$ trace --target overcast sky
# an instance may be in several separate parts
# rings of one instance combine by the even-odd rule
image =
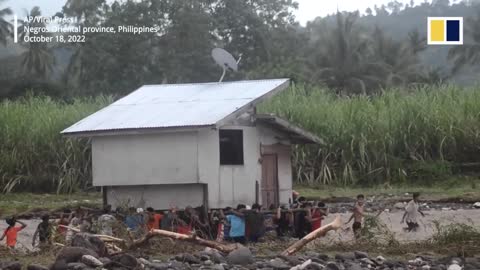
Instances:
[[[372,7],[375,5],[381,6],[382,4],[386,4],[392,0],[296,0],[299,4],[299,8],[296,13],[297,18],[303,26],[308,21],[313,19],[319,16],[323,16],[337,12],[337,6],[340,11],[352,11],[359,10],[363,13],[367,7]],[[43,15],[49,16],[55,14],[58,10],[59,12],[66,1],[62,0],[7,0],[3,6],[10,6],[16,14],[20,16],[24,15],[23,9],[29,10],[36,5],[40,6]],[[409,3],[411,0],[396,0],[405,3]],[[416,5],[424,1],[422,0],[415,0]]]

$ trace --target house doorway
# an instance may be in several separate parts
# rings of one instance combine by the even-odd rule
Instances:
[[[279,194],[278,171],[278,159],[276,154],[263,154],[262,157],[262,178],[261,183],[262,205],[265,207],[270,207],[273,203],[273,205],[278,206],[279,202]]]

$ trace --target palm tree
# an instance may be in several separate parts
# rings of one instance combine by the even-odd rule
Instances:
[[[409,32],[409,39],[405,42],[397,41],[390,37],[386,36],[384,32],[376,26],[371,37],[373,50],[377,65],[382,66],[386,76],[383,80],[382,86],[387,87],[399,85],[404,85],[412,83],[416,81],[419,74],[420,60],[419,62],[418,53],[425,49],[424,39],[420,37],[420,34],[416,31]]]
[[[24,43],[22,44],[28,49],[22,54],[21,63],[21,67],[24,75],[31,75],[38,76],[42,78],[46,78],[53,69],[55,63],[55,59],[47,43],[34,42]],[[34,22],[23,21],[19,21],[20,27],[19,25],[18,32],[22,34],[20,34],[20,40],[24,40],[23,39],[25,35],[35,35],[31,33],[26,33],[24,30],[25,27],[46,27],[45,23],[36,21]],[[40,17],[41,13],[40,8],[36,5],[30,12],[26,12],[26,16]],[[45,36],[45,32],[41,34]]]
[[[3,8],[5,9],[0,9],[0,43],[1,43],[5,46],[7,41],[7,37],[11,35],[12,31],[12,25],[8,22],[6,21],[4,17],[12,14],[12,12],[10,8]],[[6,0],[0,0],[0,4],[5,1]]]
[[[106,0],[67,0],[67,1],[63,8],[64,13],[68,16],[75,17],[79,20],[83,20],[87,21],[91,19],[95,16],[98,9]]]
[[[325,83],[328,87],[338,92],[345,92],[349,94],[356,93],[360,93],[367,94],[369,90],[377,89],[381,86],[382,78],[381,74],[384,68],[371,60],[372,52],[369,39],[365,32],[358,28],[355,24],[358,17],[358,13],[352,13],[344,14],[338,13],[336,17],[337,18],[336,27],[325,31],[319,34],[320,38],[313,44],[309,65],[312,72],[313,81],[317,81]],[[319,26],[319,30],[326,29]]]
[[[463,45],[455,46],[449,50],[448,56],[449,60],[453,61],[453,65],[452,73],[454,74],[458,72],[462,67],[469,65],[474,65],[480,62],[480,6],[478,6],[478,12],[476,18],[467,18],[465,24],[465,35],[466,41]]]

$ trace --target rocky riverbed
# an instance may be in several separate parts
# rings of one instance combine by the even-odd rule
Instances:
[[[146,257],[138,257],[127,253],[109,256],[92,248],[80,247],[65,247],[58,254],[54,262],[50,265],[40,265],[36,264],[24,265],[17,261],[0,261],[0,269],[9,270],[19,270],[23,269],[32,270],[86,270],[101,269],[124,270],[143,269],[147,270],[188,269],[208,269],[217,270],[244,269],[299,270],[303,269],[308,270],[363,270],[371,269],[412,270],[416,269],[429,270],[480,270],[480,257],[466,258],[445,257],[437,258],[426,256],[416,256],[406,260],[394,260],[379,256],[371,256],[367,253],[360,251],[330,255],[313,252],[309,252],[296,256],[276,256],[265,258],[255,257],[249,248],[241,246],[228,254],[223,254],[215,250],[208,249],[191,254],[180,254],[164,260],[157,260]]]
[[[32,270],[82,270],[105,269],[124,270],[143,269],[147,270],[168,269],[214,269],[218,270],[241,269],[322,269],[326,270],[347,269],[359,270],[366,269],[378,269],[407,270],[411,269],[454,270],[480,270],[480,257],[459,258],[450,256],[438,256],[426,250],[417,251],[413,254],[400,254],[394,257],[382,256],[381,252],[376,251],[375,255],[359,251],[353,252],[329,252],[321,248],[326,245],[347,244],[353,242],[353,234],[350,229],[350,225],[346,225],[341,229],[335,232],[330,232],[326,237],[318,239],[301,253],[295,256],[282,257],[277,255],[283,246],[289,242],[274,241],[263,246],[261,252],[257,246],[241,247],[229,254],[223,254],[214,250],[198,248],[181,249],[177,252],[192,252],[176,254],[174,245],[168,252],[156,250],[146,253],[142,251],[115,255],[107,255],[102,247],[97,247],[98,241],[91,243],[80,241],[73,247],[67,247],[55,251],[53,256],[47,262],[38,254],[32,259],[15,261],[16,255],[6,256],[1,251],[1,245],[5,244],[0,242],[0,269],[13,270],[27,269]],[[396,239],[401,242],[417,242],[431,238],[435,231],[435,223],[443,225],[454,224],[463,224],[474,226],[480,224],[480,209],[476,209],[469,204],[443,204],[439,203],[423,205],[427,217],[420,219],[421,226],[418,232],[408,233],[403,230],[404,224],[400,223],[403,212],[401,203],[392,203],[388,205],[369,203],[366,208],[370,215],[378,214],[379,209],[384,210],[379,217]],[[27,228],[20,233],[18,239],[19,245],[26,250],[32,250],[30,243],[39,219],[27,219]],[[340,215],[345,222],[349,218],[351,204],[342,202],[329,204],[333,213],[322,222],[326,224],[333,220],[336,215]],[[461,250],[453,250],[442,254],[461,255]],[[5,225],[0,223],[0,232],[4,229]],[[466,256],[475,256],[470,253]],[[29,263],[39,263],[44,265],[33,264]],[[270,251],[269,245],[273,245]]]

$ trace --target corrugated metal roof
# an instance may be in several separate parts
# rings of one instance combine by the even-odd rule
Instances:
[[[322,139],[315,135],[291,123],[287,120],[279,117],[272,114],[260,114],[255,116],[257,121],[273,127],[277,130],[282,131],[289,135],[290,141],[295,144],[317,144],[324,145],[324,141]]]
[[[214,83],[151,85],[144,86],[101,110],[87,117],[61,132],[65,134],[92,133],[103,131],[141,129],[150,128],[185,127],[214,125],[225,118],[252,103],[257,102],[274,90],[282,90],[288,86],[288,79],[276,79],[272,80],[243,81]]]

